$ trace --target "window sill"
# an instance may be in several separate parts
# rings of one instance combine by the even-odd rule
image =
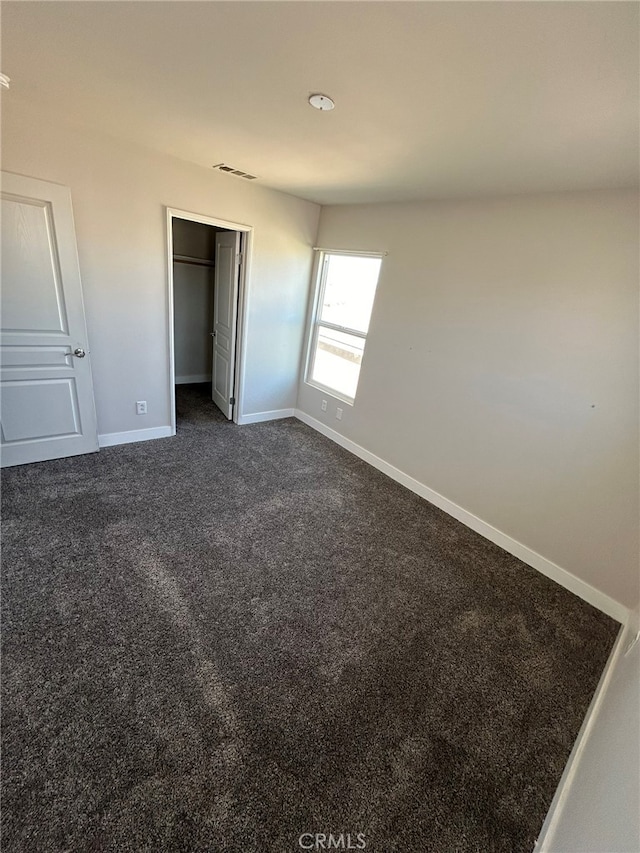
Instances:
[[[323,393],[352,407],[354,406],[355,398],[351,398],[341,395],[340,393],[321,384],[305,378],[305,384]]]

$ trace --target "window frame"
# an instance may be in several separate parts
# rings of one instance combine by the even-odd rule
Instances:
[[[324,249],[317,249],[318,259],[314,277],[315,285],[315,292],[308,324],[308,341],[304,379],[305,383],[334,397],[351,406],[355,405],[355,397],[350,397],[312,378],[313,371],[317,349],[318,336],[321,327],[348,334],[363,340],[363,357],[368,334],[352,328],[329,322],[320,320],[320,311],[323,304],[329,265],[330,256],[348,256],[362,258],[379,258],[381,262],[387,253],[381,252],[376,252]],[[374,299],[374,305],[381,270],[380,266]]]

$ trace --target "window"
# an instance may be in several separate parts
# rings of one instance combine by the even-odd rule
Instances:
[[[381,256],[321,252],[318,271],[316,304],[311,332],[306,381],[349,402],[355,399],[359,376],[381,263]]]

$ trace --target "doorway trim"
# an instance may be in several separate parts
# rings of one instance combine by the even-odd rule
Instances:
[[[238,286],[238,304],[236,324],[236,358],[234,372],[234,394],[236,402],[233,406],[232,421],[237,424],[244,409],[245,357],[247,342],[247,331],[250,271],[253,237],[253,226],[229,221],[179,209],[166,207],[167,282],[168,333],[169,365],[169,390],[171,435],[176,435],[175,374],[174,304],[173,245],[173,235],[172,226],[174,218],[215,226],[242,233],[240,249],[242,256]]]

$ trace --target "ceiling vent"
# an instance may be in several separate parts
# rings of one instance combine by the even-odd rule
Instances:
[[[257,176],[239,170],[234,167],[224,163],[220,163],[213,166],[214,169],[243,178],[249,180],[253,180],[257,179]]]

